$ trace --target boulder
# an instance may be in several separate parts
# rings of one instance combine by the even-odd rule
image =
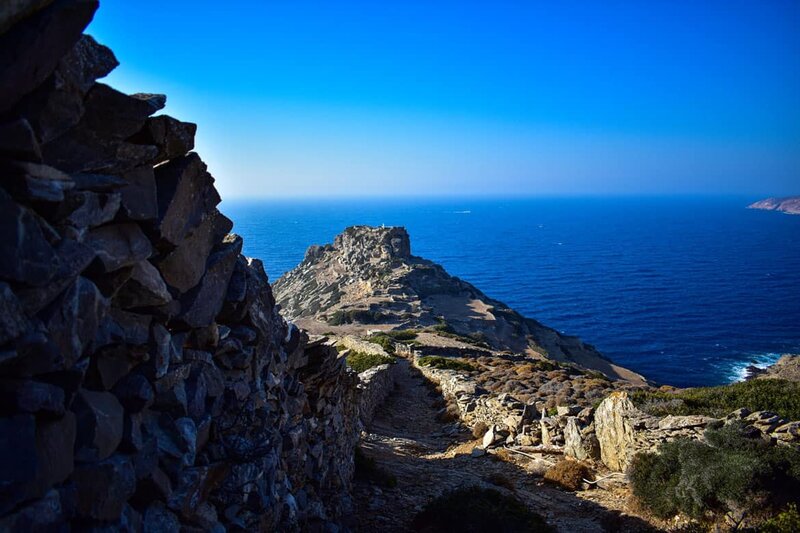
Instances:
[[[183,294],[197,285],[205,272],[207,260],[213,247],[220,242],[232,228],[232,222],[215,209],[196,229],[173,250],[157,261],[156,264],[164,279],[169,285]]]
[[[43,228],[46,224],[35,213],[19,205],[0,189],[0,233],[4,236],[0,250],[0,277],[34,286],[42,286],[52,278],[59,266],[58,259],[55,251],[46,237]]]
[[[113,192],[118,190],[128,184],[125,180],[118,176],[102,174],[82,173],[72,173],[71,177],[75,184],[75,190],[86,190],[94,192]]]
[[[12,413],[26,413],[53,416],[64,416],[65,391],[59,387],[50,384],[30,380],[0,379],[0,410]]]
[[[90,281],[83,277],[80,277],[41,314],[42,320],[48,331],[51,339],[60,349],[65,368],[71,367],[90,345],[94,339],[101,321],[105,318],[108,308],[108,302],[100,293],[97,287]]]
[[[221,200],[213,185],[213,179],[198,155],[193,152],[185,156],[172,160],[156,168],[157,195],[159,204],[158,229],[162,239],[174,245],[179,245],[213,210]]]
[[[115,296],[115,303],[124,309],[159,306],[169,303],[172,299],[167,287],[158,270],[147,259],[134,264],[130,277]]]
[[[68,175],[52,167],[36,163],[19,161],[6,161],[0,165],[0,170],[3,174],[4,179],[3,183],[6,190],[19,200],[25,202],[61,202],[64,198],[64,193],[74,187],[74,183]]]
[[[129,223],[101,226],[92,230],[87,234],[86,244],[94,249],[101,272],[111,272],[126,266],[131,266],[151,256],[152,250],[150,242],[137,224]]]
[[[116,450],[122,440],[123,428],[123,408],[115,396],[109,392],[90,391],[86,389],[79,391],[72,407],[77,417],[78,436],[76,443],[76,458],[80,461],[96,461],[106,459]]]
[[[141,130],[148,117],[164,107],[166,100],[165,95],[141,94],[127,95],[101,83],[95,83],[87,94],[84,104],[85,110],[79,127],[87,129],[102,138],[124,140]]]
[[[34,132],[28,120],[22,118],[18,118],[14,120],[0,124],[0,154],[6,158],[35,162],[41,162],[42,158],[41,148]]]
[[[241,251],[242,243],[241,237],[234,235],[230,235],[225,238],[224,242],[215,249],[209,258],[204,276],[198,285],[181,298],[181,312],[177,318],[191,327],[202,327],[211,324],[222,309],[223,302],[236,260]]]
[[[122,196],[121,210],[127,219],[139,221],[152,220],[156,219],[158,215],[158,207],[156,193],[155,175],[151,165],[136,168],[127,172],[122,176],[127,185],[119,189]]]
[[[128,456],[117,454],[100,462],[84,464],[75,469],[73,479],[76,485],[78,498],[77,505],[78,514],[83,517],[103,521],[110,521],[117,520],[122,513],[127,501],[134,493],[136,486],[136,480],[132,461]]]
[[[113,220],[120,208],[121,197],[119,193],[98,193],[90,191],[71,191],[65,195],[64,201],[59,206],[55,219],[60,223],[64,223],[80,228],[91,228],[105,224]]]
[[[26,496],[22,489],[25,484],[34,480],[37,473],[37,459],[35,451],[36,435],[36,427],[35,418],[31,415],[19,415],[9,418],[0,418],[0,514],[8,511],[18,502]]]
[[[194,138],[197,126],[191,123],[182,122],[166,115],[148,118],[143,129],[129,140],[141,144],[154,145],[158,148],[158,152],[151,164],[155,165],[185,155],[194,148]]]
[[[594,419],[596,435],[599,443],[602,461],[610,469],[616,471],[624,471],[632,458],[634,442],[634,430],[630,415],[637,411],[625,392],[613,392],[596,408]]]
[[[57,0],[47,7],[28,17],[0,36],[0,113],[7,111],[13,106],[26,94],[32,91],[46,79],[53,71],[62,57],[73,47],[92,18],[98,6],[97,0]]]
[[[58,531],[60,527],[67,519],[67,515],[64,511],[58,490],[53,489],[47,492],[43,497],[28,504],[16,511],[0,519],[0,531]]]
[[[23,310],[22,306],[16,296],[5,282],[0,282],[0,345],[3,345],[23,334],[31,326],[29,320]]]

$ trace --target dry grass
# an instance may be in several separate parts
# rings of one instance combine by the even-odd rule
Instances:
[[[560,461],[546,471],[544,475],[544,479],[565,489],[572,491],[578,490],[582,487],[583,479],[591,479],[591,470],[585,464],[572,460],[565,459]]]

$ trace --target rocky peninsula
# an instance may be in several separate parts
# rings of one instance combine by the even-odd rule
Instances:
[[[791,197],[775,198],[773,197],[758,201],[749,205],[748,208],[753,209],[776,211],[788,214],[792,214],[796,215],[800,214],[800,196],[793,196]]]

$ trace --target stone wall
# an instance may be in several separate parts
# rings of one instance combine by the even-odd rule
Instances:
[[[196,125],[154,114],[166,104],[164,95],[122,93],[98,81],[118,64],[111,51],[82,33],[98,6],[97,0],[18,0],[0,8],[0,270],[0,530],[58,529],[67,522],[81,529],[149,531],[320,529],[346,514],[357,431],[356,379],[330,344],[309,339],[279,316],[262,263],[241,256],[242,239],[229,233],[233,224],[215,208],[220,200],[211,175],[193,148]]]

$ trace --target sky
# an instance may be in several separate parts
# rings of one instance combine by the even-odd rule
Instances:
[[[388,1],[353,2],[157,0],[104,0],[87,32],[113,49],[121,64],[104,82],[126,92],[167,93],[166,114],[198,124],[196,148],[217,180],[223,199],[338,196],[477,196],[727,194],[762,196],[800,194],[800,2],[775,0],[552,2]]]

